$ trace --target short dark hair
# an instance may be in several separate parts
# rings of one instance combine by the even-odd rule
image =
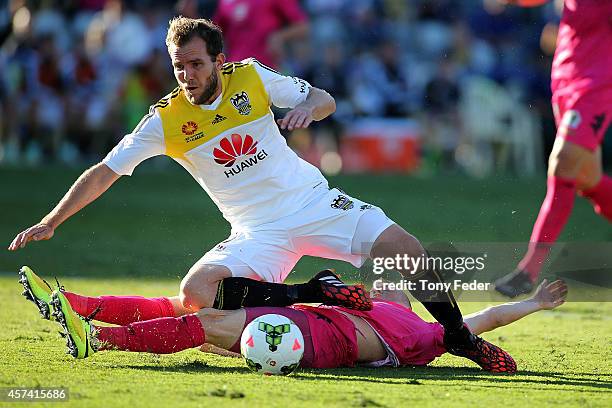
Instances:
[[[183,46],[195,37],[199,37],[206,42],[207,53],[214,58],[223,51],[223,41],[222,32],[220,28],[210,20],[206,19],[195,19],[182,16],[171,18],[166,39],[166,45]]]

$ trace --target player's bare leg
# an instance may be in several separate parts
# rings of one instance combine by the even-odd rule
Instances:
[[[210,308],[206,308],[198,311],[197,315],[206,334],[206,343],[225,350],[229,350],[239,339],[245,326],[246,316],[246,312],[244,309],[232,310],[221,310]]]
[[[576,186],[579,193],[590,190],[600,182],[603,176],[602,159],[601,147],[599,147],[593,152],[588,151],[576,178]],[[585,152],[582,150],[581,154]]]
[[[232,274],[229,268],[219,265],[202,264],[196,263],[189,271],[181,282],[179,295],[182,306],[193,313],[200,309],[213,306],[219,285],[222,280],[226,278],[231,278]]]
[[[194,312],[189,309],[184,307],[181,301],[181,297],[179,296],[171,296],[173,297],[168,297],[168,299],[172,305],[175,317],[179,317],[188,314],[192,313]]]
[[[516,364],[510,355],[500,348],[471,333],[464,323],[462,314],[453,296],[452,292],[440,290],[423,290],[420,285],[416,285],[416,289],[410,291],[445,329],[444,341],[447,351],[452,354],[468,358],[476,363],[485,370],[495,372],[512,373],[516,372]],[[385,230],[378,238],[372,247],[371,258],[393,258],[406,256],[414,258],[426,258],[428,254],[417,239],[395,224]],[[413,273],[405,271],[398,271],[408,280],[424,280],[435,283],[443,283],[442,279],[436,271],[423,268]]]
[[[531,292],[543,265],[548,256],[553,244],[558,238],[568,220],[572,210],[576,192],[588,192],[600,183],[602,176],[601,148],[591,151],[577,144],[558,137],[549,158],[547,190],[547,194],[542,205],[533,229],[528,250],[515,271],[495,281],[495,289],[506,296],[512,297]]]

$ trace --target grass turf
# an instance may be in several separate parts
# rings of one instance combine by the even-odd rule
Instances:
[[[57,275],[69,289],[87,294],[135,294],[153,296],[176,294],[179,281],[191,264],[215,243],[225,238],[230,230],[213,205],[187,174],[171,167],[164,170],[138,169],[136,177],[119,181],[106,195],[59,228],[55,237],[49,242],[35,243],[16,253],[0,252],[0,312],[0,349],[0,386],[64,386],[70,388],[70,406],[92,406],[208,406],[212,405],[279,406],[294,405],[405,406],[527,405],[604,406],[612,405],[611,303],[568,303],[555,312],[542,312],[484,336],[514,354],[521,373],[511,377],[485,374],[463,359],[445,355],[428,368],[304,370],[289,378],[263,377],[248,372],[242,361],[190,351],[168,356],[112,352],[101,353],[88,360],[76,361],[64,354],[64,342],[57,334],[57,324],[39,319],[34,307],[21,298],[15,272],[21,264],[29,264],[46,277]],[[330,180],[350,193],[384,208],[387,214],[423,240],[494,241],[525,241],[544,192],[544,180],[466,180],[459,178],[418,179],[395,176],[345,176]],[[0,169],[0,211],[0,235],[7,245],[18,231],[45,215],[80,172],[50,168],[41,170]],[[562,239],[570,241],[611,241],[611,232],[583,200],[578,200],[571,220]],[[332,264],[349,277],[353,268],[344,264],[306,258],[299,263],[291,280],[302,280],[321,267]],[[487,304],[469,302],[461,305],[465,312],[477,310]]]

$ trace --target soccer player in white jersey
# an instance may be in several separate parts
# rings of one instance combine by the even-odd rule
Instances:
[[[220,309],[260,306],[284,306],[298,302],[321,302],[365,310],[373,306],[360,286],[345,285],[330,271],[323,271],[305,284],[287,285],[282,283],[302,255],[344,260],[360,267],[368,257],[425,256],[426,252],[418,240],[388,218],[381,209],[363,202],[329,186],[319,170],[299,158],[287,145],[278,128],[289,130],[308,127],[312,121],[322,120],[335,111],[335,101],[329,94],[297,78],[284,76],[252,59],[236,63],[225,63],[221,30],[208,20],[177,17],[171,21],[166,41],[178,87],[152,107],[133,132],[129,134],[98,164],[85,171],[51,212],[38,223],[18,234],[9,246],[10,251],[22,248],[29,242],[50,239],[59,225],[102,194],[121,176],[130,174],[140,162],[157,155],[167,154],[186,169],[210,196],[232,227],[231,235],[197,261],[182,280],[178,296],[171,298],[111,297],[90,298],[74,294],[65,295],[69,303],[84,302],[83,310],[122,317],[133,313],[143,320],[171,316],[180,316],[211,306]],[[461,312],[450,292],[418,289],[411,292],[443,326],[445,347],[450,353],[469,358],[487,370],[511,358],[506,352],[470,332],[464,323]],[[48,289],[30,269],[22,268],[21,276],[27,295],[37,303],[44,315],[48,316]],[[405,278],[442,282],[436,271],[421,269]],[[270,105],[291,109],[276,125]]]

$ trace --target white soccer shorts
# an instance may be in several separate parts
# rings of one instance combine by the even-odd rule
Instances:
[[[248,231],[233,231],[227,239],[217,245],[202,257],[196,264],[222,265],[227,267],[234,277],[244,277],[271,282],[283,282],[302,256],[306,255],[349,262],[359,268],[369,256],[372,245],[381,233],[395,223],[384,214],[380,208],[361,201],[350,196],[338,189],[330,189],[296,213]]]

